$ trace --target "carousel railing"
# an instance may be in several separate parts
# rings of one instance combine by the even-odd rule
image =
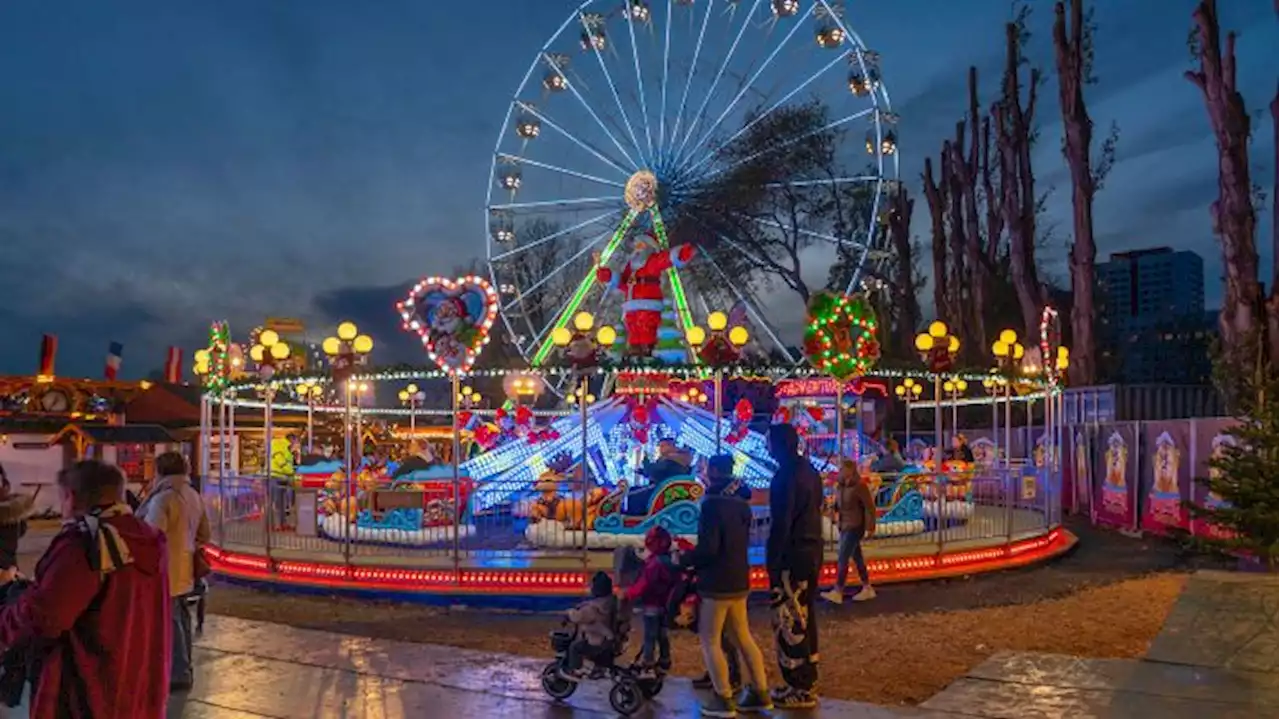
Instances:
[[[461,503],[464,511],[452,511],[451,498],[430,502],[419,512],[390,512],[394,509],[414,509],[422,493],[381,490],[368,491],[361,507],[313,490],[302,490],[289,480],[256,476],[213,476],[201,482],[217,545],[225,549],[283,560],[429,566],[474,562],[491,566],[519,567],[533,560],[587,564],[590,555],[618,546],[617,538],[580,530],[594,519],[592,505],[570,490],[552,512],[556,521],[546,522],[548,509],[537,504],[538,492],[517,493],[501,504],[479,508],[470,496]],[[928,554],[1006,543],[1047,532],[1061,523],[1061,501],[1058,477],[1034,466],[1001,466],[964,472],[869,475],[877,507],[877,530],[864,544],[871,554]],[[752,533],[753,561],[761,562],[771,523],[762,491],[752,501],[756,519]],[[830,555],[834,554],[839,535],[837,519],[832,510],[835,487],[824,487],[823,537]],[[387,520],[389,516],[408,517],[411,525]]]

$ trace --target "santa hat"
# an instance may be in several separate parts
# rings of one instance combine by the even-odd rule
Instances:
[[[461,317],[465,317],[467,313],[466,305],[460,297],[450,297],[442,300],[438,313],[446,310],[446,308],[452,310],[452,314]],[[451,313],[446,312],[446,316]]]

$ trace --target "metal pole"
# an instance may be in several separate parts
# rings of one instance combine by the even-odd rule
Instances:
[[[843,443],[844,439],[844,418],[843,395],[843,381],[837,381],[836,398],[836,441],[837,457],[842,461],[845,456]]]
[[[911,411],[912,399],[909,392],[904,393],[906,414],[905,425],[905,431],[906,439],[905,444],[902,448],[903,457],[907,456],[911,443]]]
[[[345,482],[346,486],[345,501],[341,509],[343,517],[343,549],[344,563],[349,566],[351,557],[352,524],[355,520],[352,510],[358,506],[356,501],[355,490],[352,437],[352,383],[348,377],[343,388],[344,402],[344,454]]]
[[[1045,441],[1047,454],[1045,460],[1045,525],[1047,530],[1052,524],[1052,502],[1051,498],[1056,488],[1055,484],[1056,448],[1055,439],[1053,435],[1053,401],[1050,388],[1046,385],[1045,392]]]
[[[274,391],[269,385],[265,390],[264,417],[264,447],[263,458],[265,495],[263,512],[265,533],[265,549],[268,560],[270,559],[272,524],[272,496],[275,490],[272,474],[272,452],[271,448],[272,438],[272,404]]]
[[[409,413],[410,425],[410,435],[411,441],[416,438],[416,404],[417,402],[415,398],[411,397],[409,401],[410,415]]]
[[[998,386],[992,388],[990,401],[991,407],[992,429],[992,443],[997,446],[996,457],[993,458],[993,463],[998,464],[999,454],[998,446],[999,442],[998,409],[999,405],[999,391]]]
[[[861,460],[861,439],[864,434],[863,407],[863,394],[858,394],[855,403],[855,434],[853,438],[853,458],[856,464],[860,464]]]
[[[952,413],[952,426],[953,436],[959,434],[958,417],[958,403],[959,391],[955,390],[951,393]]]
[[[313,454],[314,450],[313,443],[314,439],[313,434],[313,416],[314,400],[308,392],[307,403],[307,448],[308,454]]]
[[[717,367],[714,372],[713,377],[713,384],[714,398],[713,405],[715,416],[716,453],[719,454],[722,449],[722,417],[723,411],[722,392],[723,382],[721,369]],[[586,390],[584,385],[583,394],[585,398]]]
[[[227,404],[225,400],[225,394],[223,394],[218,403],[219,458],[218,475],[218,490],[219,494],[218,511],[218,527],[219,541],[225,545],[225,511],[226,501],[224,464],[221,457],[226,451],[225,437]]]
[[[454,371],[451,375],[452,413],[451,421],[452,427],[452,443],[451,454],[453,474],[452,490],[453,494],[453,555],[455,575],[455,580],[460,582],[460,479],[459,462],[461,450],[460,426],[458,421],[460,392],[459,383],[459,375]]]
[[[942,386],[941,375],[935,375],[934,392],[935,415],[934,419],[935,425],[935,439],[934,466],[935,474],[941,474],[942,449],[943,435]]]
[[[1004,448],[1005,464],[1007,468],[1012,460],[1012,381],[1006,381],[1004,386],[1005,402],[1005,437]]]
[[[588,454],[589,448],[587,427],[588,421],[588,403],[586,399],[588,395],[589,387],[588,377],[584,374],[581,379],[580,386],[581,393],[579,399],[579,416],[581,431],[581,459],[580,463],[582,495],[582,528],[583,534],[582,555],[584,574],[588,568],[588,551],[587,532],[591,529],[587,526],[588,512],[588,487],[590,479],[588,465]]]

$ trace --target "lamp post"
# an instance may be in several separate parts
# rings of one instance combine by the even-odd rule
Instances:
[[[993,445],[997,445],[999,436],[998,415],[999,397],[1004,392],[1003,388],[1006,380],[998,374],[998,370],[993,368],[989,376],[983,379],[982,384],[985,391],[991,396],[992,440]],[[998,462],[998,451],[997,457],[993,458],[993,462]]]
[[[1011,425],[1012,420],[1011,399],[1013,379],[1010,375],[1017,364],[1022,361],[1026,350],[1018,340],[1016,331],[1012,329],[1001,330],[999,337],[992,345],[992,351],[999,369],[1006,377],[1003,384],[1005,399],[1005,439],[1003,446],[1006,465],[1011,461],[1012,438]]]
[[[480,393],[469,386],[464,386],[458,393],[457,400],[461,408],[470,410],[479,406],[483,399]]]
[[[941,321],[934,321],[928,326],[928,331],[918,334],[915,340],[915,347],[934,376],[935,432],[935,471],[940,473],[942,445],[942,374],[950,369],[960,348],[960,338],[950,334],[947,325]]]
[[[327,337],[322,343],[322,350],[328,359],[334,379],[343,383],[342,393],[344,401],[344,445],[345,495],[348,501],[354,501],[354,472],[351,416],[352,404],[351,377],[357,367],[365,363],[374,346],[372,338],[367,335],[360,334],[356,324],[345,320],[336,327],[336,335]],[[344,555],[349,561],[350,543],[350,521],[344,524]]]
[[[728,317],[724,312],[716,311],[707,315],[707,327],[709,332],[695,325],[688,328],[686,332],[686,341],[702,361],[713,368],[713,412],[715,420],[716,452],[720,453],[722,446],[723,384],[723,367],[738,361],[741,357],[742,349],[750,339],[749,331],[743,326],[728,327]]]
[[[906,438],[903,449],[905,454],[909,449],[911,441],[911,404],[919,399],[924,389],[923,385],[911,378],[907,378],[895,388],[895,394],[904,401],[906,410],[905,430]]]
[[[409,408],[410,432],[411,438],[416,438],[416,410],[425,398],[425,394],[419,388],[416,384],[412,383],[398,392],[398,398],[402,404],[406,404]]]
[[[589,312],[579,312],[572,320],[576,331],[570,332],[566,327],[559,327],[552,331],[551,339],[554,345],[559,347],[573,366],[582,369],[596,365],[602,349],[610,346],[617,340],[616,329],[606,324],[597,329],[593,342],[590,333],[595,320]],[[588,469],[588,407],[595,398],[589,391],[589,376],[584,372],[580,372],[578,387],[568,400],[572,403],[578,398],[580,428],[582,441],[580,466],[583,503],[582,526],[586,526],[587,504],[585,500],[589,493],[590,476]],[[582,547],[584,566],[587,560],[587,534],[584,530]]]
[[[310,454],[314,452],[313,439],[313,412],[315,403],[324,392],[324,386],[319,380],[309,379],[301,382],[295,386],[294,390],[298,397],[306,403],[307,407],[306,432],[307,440],[307,452]]]
[[[349,401],[354,419],[354,457],[363,460],[363,452],[362,423],[363,419],[362,410],[362,397],[371,392],[372,387],[368,382],[360,381],[348,381],[346,386],[349,397]]]
[[[961,378],[944,381],[943,389],[950,397],[952,405],[952,423],[954,436],[959,434],[958,417],[958,400],[964,393],[968,387],[967,381]]]
[[[268,505],[264,513],[265,546],[269,557],[271,531],[272,503],[276,508],[276,516],[280,519],[279,524],[283,526],[285,512],[283,491],[275,486],[273,475],[273,449],[272,445],[273,425],[273,413],[272,409],[275,387],[269,383],[276,371],[277,365],[287,360],[290,354],[290,347],[282,341],[274,330],[266,329],[258,333],[257,342],[250,348],[250,358],[256,363],[259,377],[263,380],[264,412],[264,434],[263,465]]]

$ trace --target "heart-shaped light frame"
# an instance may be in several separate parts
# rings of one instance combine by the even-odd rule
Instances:
[[[405,329],[419,336],[430,359],[445,372],[455,374],[468,372],[477,360],[484,345],[490,341],[489,332],[497,318],[499,298],[497,293],[487,280],[471,274],[457,279],[431,277],[420,280],[410,291],[406,298],[396,304]],[[441,300],[466,297],[467,293],[478,293],[482,302],[481,317],[472,317],[468,305],[467,325],[459,331],[471,335],[468,341],[461,341],[452,333],[445,334],[435,330],[432,325],[435,309],[431,304],[439,304]],[[450,339],[459,344],[457,349],[447,352],[443,346]],[[428,311],[419,318],[419,309],[428,301]]]

